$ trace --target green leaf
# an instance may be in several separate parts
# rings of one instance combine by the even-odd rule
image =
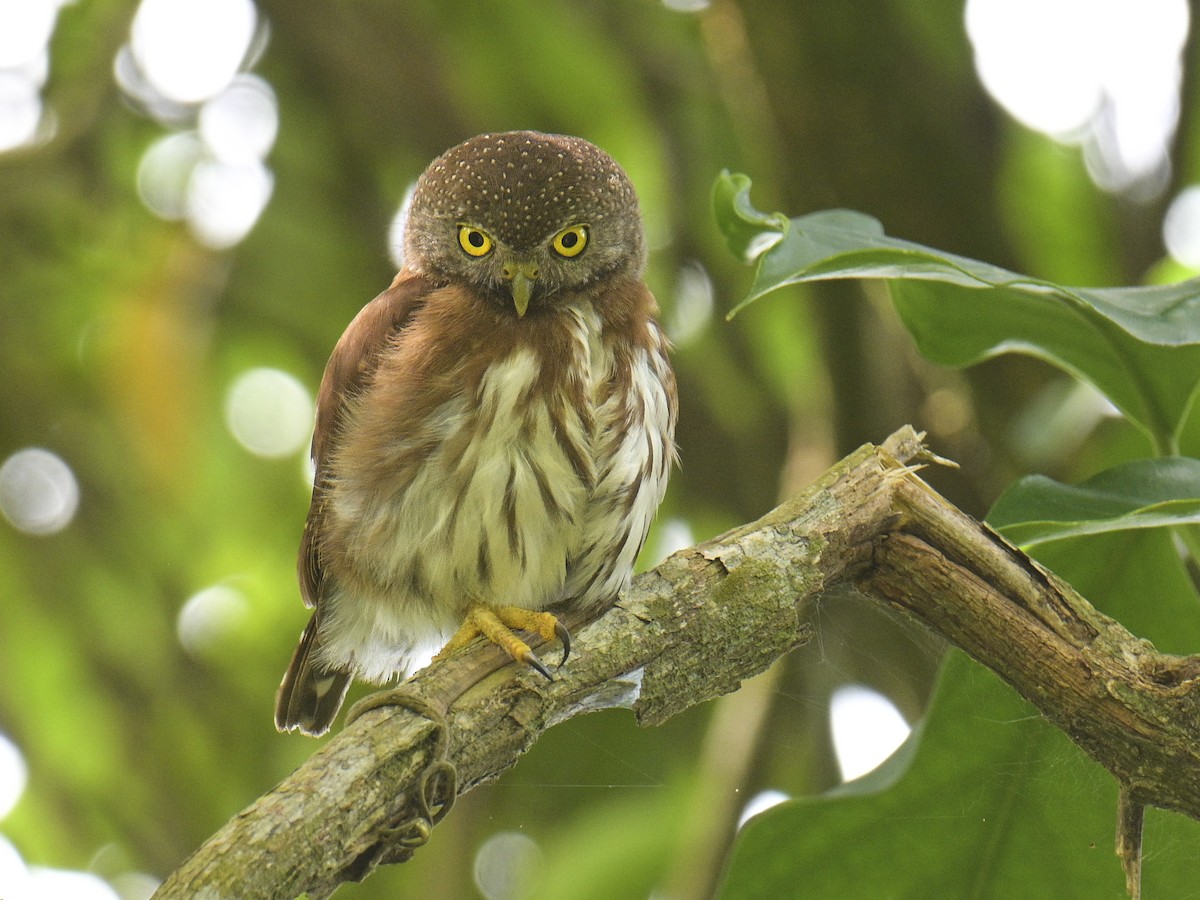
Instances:
[[[1002,352],[1019,352],[1037,356],[1093,384],[1147,434],[1162,453],[1173,449],[1200,382],[1200,279],[1167,286],[1098,289],[1070,287],[1036,279],[986,263],[887,236],[875,219],[860,213],[834,209],[790,219],[790,227],[775,226],[781,238],[761,254],[751,290],[730,315],[772,291],[787,285],[838,278],[886,279],[901,318],[926,356],[942,365],[967,366]],[[782,216],[759,213],[749,201],[749,178],[725,173],[713,193],[718,216],[731,247],[745,249],[754,222],[760,232]]]
[[[749,192],[750,180],[747,176],[723,170],[713,187],[713,203],[718,225],[731,251],[740,258],[747,258],[752,248],[760,238],[773,232],[785,233],[790,225],[788,218],[781,213],[767,214],[759,212],[749,203]]]
[[[1104,471],[1079,484],[1067,485],[1039,475],[1022,478],[1004,492],[988,514],[987,521],[1011,541],[1026,549],[1048,541],[1077,536],[1135,529],[1200,524],[1200,460],[1181,457],[1135,460]]]
[[[1164,452],[1173,449],[1200,379],[1200,344],[1177,346],[1148,343],[1133,336],[1093,312],[1066,300],[1015,288],[989,288],[965,289],[908,278],[888,283],[900,317],[925,356],[942,365],[965,367],[1007,351],[1036,356],[1094,385]]]
[[[1116,788],[1114,779],[990,672],[957,652],[948,660],[926,722],[909,739],[920,741],[911,767],[898,782],[873,793],[840,792],[784,804],[752,818],[739,836],[718,897],[722,900],[755,900],[778,897],[1032,897],[1087,898],[1124,896],[1122,870],[1113,852]],[[1200,825],[1177,815],[1154,819],[1155,853],[1147,858],[1144,882],[1148,896],[1174,896],[1193,889],[1192,861],[1200,847]]]
[[[1031,555],[1069,583],[1097,609],[1118,621],[1134,635],[1151,641],[1161,653],[1188,654],[1200,651],[1200,599],[1171,533],[1162,529],[1139,529],[1105,533],[1040,544],[1032,549]]]

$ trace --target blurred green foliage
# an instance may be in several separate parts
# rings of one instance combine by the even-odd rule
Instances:
[[[280,112],[272,198],[256,228],[235,248],[216,252],[145,209],[135,188],[141,156],[166,130],[125,100],[111,75],[135,5],[104,0],[64,7],[53,39],[47,96],[59,123],[52,140],[0,157],[0,460],[25,447],[47,447],[69,463],[80,485],[79,512],[64,531],[37,537],[0,524],[0,725],[29,763],[29,788],[0,829],[31,864],[164,875],[218,826],[314,752],[314,742],[274,732],[271,699],[305,617],[295,588],[294,555],[308,498],[301,453],[274,460],[252,456],[230,435],[224,412],[229,385],[250,367],[282,368],[314,392],[330,348],[359,307],[390,282],[387,229],[408,184],[443,149],[479,131],[527,128],[581,134],[623,163],[640,191],[652,245],[649,281],[677,338],[682,462],[659,520],[682,520],[698,540],[759,515],[856,445],[912,421],[961,471],[929,473],[936,488],[979,517],[1015,477],[1033,471],[1070,483],[1151,452],[1145,433],[1119,417],[1068,414],[1075,388],[1045,362],[1006,355],[959,372],[923,362],[880,291],[867,282],[798,285],[723,322],[750,284],[710,215],[710,184],[722,168],[752,173],[760,207],[799,213],[836,206],[862,210],[905,239],[1059,283],[1137,285],[1161,264],[1160,226],[1168,199],[1198,173],[1196,63],[1189,57],[1171,182],[1157,198],[1135,202],[1093,188],[1078,152],[1020,128],[992,104],[973,73],[960,0],[834,4],[716,0],[694,13],[643,0],[260,2],[270,41],[254,69],[274,87]],[[341,892],[348,897],[475,897],[471,863],[483,841],[502,831],[523,831],[542,847],[536,897],[705,897],[715,889],[745,801],[764,788],[815,796],[840,782],[829,742],[828,696],[849,681],[882,690],[914,724],[927,706],[939,654],[930,638],[848,598],[833,597],[817,612],[818,639],[737,694],[647,732],[616,711],[556,727],[499,783],[469,793],[411,862]],[[990,797],[1019,805],[1007,764],[982,757],[963,767],[981,786],[971,805],[933,814],[990,820],[973,847],[930,839],[920,861],[932,884],[954,884],[974,849],[1062,833],[1063,859],[1120,890],[1103,811],[1113,785],[988,676],[956,662],[924,732],[961,740],[954,703],[996,710],[989,728],[1023,749],[1031,772],[1072,796],[993,819]],[[1171,541],[1158,531],[1093,536],[1086,561],[1050,543],[1042,557],[1127,626],[1176,653],[1198,650],[1177,606],[1150,609],[1127,558],[1159,565],[1171,597],[1195,597]],[[860,833],[831,834],[812,857],[795,845],[797,823],[769,829],[764,819],[745,832],[761,856],[801,870],[820,858],[842,896],[880,896],[836,874],[888,874],[902,848],[839,856]],[[187,599],[212,586],[231,588],[245,603],[213,639],[184,647],[177,624]],[[1168,815],[1151,819],[1147,885],[1197,851],[1193,825]],[[1197,456],[1200,425],[1180,407],[1177,448]],[[702,272],[710,282],[716,309],[704,316]],[[996,879],[1021,875],[997,856]]]

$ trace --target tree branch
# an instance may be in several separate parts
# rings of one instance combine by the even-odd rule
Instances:
[[[929,457],[917,434],[905,427],[880,447],[866,445],[831,469],[822,479],[763,518],[680,553],[636,579],[628,595],[593,622],[571,623],[577,652],[552,682],[510,664],[496,647],[477,645],[429,667],[405,683],[391,703],[368,709],[282,783],[229,822],[166,880],[155,897],[328,895],[343,881],[363,879],[378,863],[406,860],[458,795],[501,774],[548,728],[581,713],[612,707],[631,707],[641,724],[656,724],[697,703],[728,692],[809,638],[807,608],[833,585],[850,583],[868,595],[914,616],[997,672],[1120,780],[1123,795],[1118,844],[1132,881],[1139,845],[1132,832],[1146,804],[1200,816],[1200,657],[1164,656],[1097,611],[1060,580],[933,492],[908,464]]]

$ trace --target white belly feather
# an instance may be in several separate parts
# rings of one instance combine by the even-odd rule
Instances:
[[[590,377],[591,423],[569,407],[564,421],[570,443],[583,449],[594,470],[585,484],[572,464],[545,403],[530,411],[531,389],[541,373],[538,357],[524,346],[488,369],[477,390],[478,414],[466,415],[462,396],[448,402],[431,420],[441,440],[400,496],[373,497],[343,478],[331,490],[331,524],[354,532],[358,559],[381,587],[367,596],[334,586],[326,598],[327,628],[323,629],[325,662],[351,667],[361,679],[385,682],[401,669],[413,646],[446,636],[460,624],[467,605],[477,602],[540,609],[565,599],[578,598],[588,605],[609,600],[623,589],[665,488],[674,449],[661,438],[670,414],[662,380],[665,357],[638,350],[631,375],[641,401],[632,412],[637,428],[615,427],[632,413],[620,396],[596,403],[615,363],[599,339],[599,318],[590,310],[571,309],[572,348]],[[463,427],[477,431],[470,441],[454,440]],[[629,507],[614,524],[617,507]],[[615,565],[611,559],[614,542],[619,546]]]

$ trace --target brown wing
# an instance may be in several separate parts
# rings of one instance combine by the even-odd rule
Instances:
[[[312,444],[312,457],[315,467],[313,494],[301,541],[298,562],[298,573],[302,596],[307,606],[316,606],[323,575],[319,554],[319,537],[331,446],[339,428],[347,399],[360,391],[376,368],[381,354],[395,334],[403,328],[435,284],[423,276],[402,269],[391,286],[367,304],[352,321],[336,345],[326,367],[318,394],[315,429]]]

